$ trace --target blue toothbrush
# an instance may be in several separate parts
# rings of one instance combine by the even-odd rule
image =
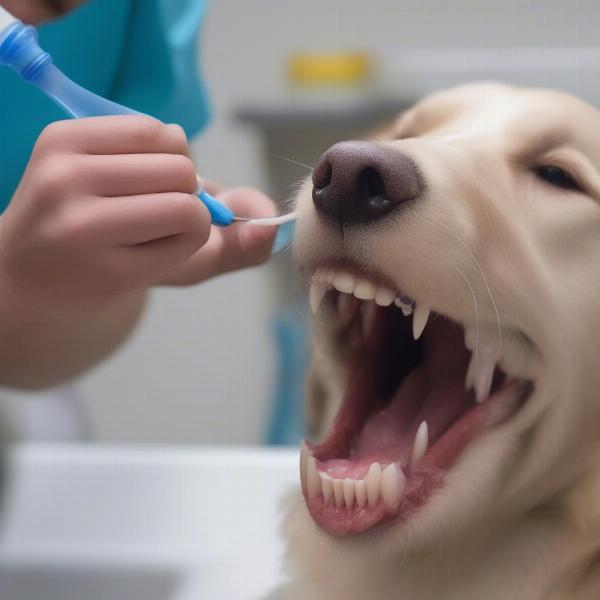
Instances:
[[[67,114],[75,118],[115,115],[126,115],[141,114],[136,111],[101,97],[78,85],[61,72],[54,64],[50,55],[39,46],[37,32],[32,26],[26,26],[0,6],[0,65],[10,66],[21,76],[23,80],[36,86],[59,105]],[[255,219],[236,216],[233,211],[210,195],[204,188],[202,181],[198,176],[199,187],[197,194],[210,212],[212,224],[219,226],[228,226],[236,222],[245,222],[257,225],[278,225],[296,219],[293,213],[277,217]]]

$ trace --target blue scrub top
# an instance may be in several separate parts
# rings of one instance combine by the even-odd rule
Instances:
[[[39,27],[40,46],[51,54],[56,65],[76,82],[98,94],[170,123],[180,123],[190,137],[202,129],[209,120],[208,103],[197,65],[199,29],[206,9],[207,0],[92,0],[62,19]],[[54,121],[66,118],[65,114],[39,90],[24,82],[9,68],[0,68],[0,211],[4,210],[17,187],[37,138],[45,126]]]

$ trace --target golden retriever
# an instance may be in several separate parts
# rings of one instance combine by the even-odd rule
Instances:
[[[600,112],[567,93],[477,83],[433,94],[399,117],[394,125],[368,142],[341,142],[324,153],[297,197],[299,216],[294,252],[309,291],[314,317],[314,350],[307,394],[309,420],[318,443],[304,443],[301,452],[301,493],[290,500],[284,528],[289,544],[291,583],[273,595],[288,600],[389,600],[600,599]]]

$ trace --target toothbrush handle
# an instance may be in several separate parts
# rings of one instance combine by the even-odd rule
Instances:
[[[75,83],[54,65],[51,56],[40,48],[36,29],[17,21],[4,31],[0,31],[0,65],[9,65],[26,81],[38,87],[69,115],[76,118],[116,115],[133,115],[141,113],[97,95]],[[219,226],[227,226],[233,223],[234,215],[230,209],[213,198],[206,191],[197,195],[207,207],[211,215],[212,223]]]
[[[224,227],[231,225],[234,221],[234,213],[225,205],[219,202],[205,191],[201,191],[198,195],[200,199],[206,206],[211,216],[211,222],[215,225]]]

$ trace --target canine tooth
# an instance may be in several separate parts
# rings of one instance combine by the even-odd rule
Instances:
[[[366,485],[365,480],[356,480],[355,485],[355,494],[357,506],[360,508],[364,508],[367,503],[367,496]]]
[[[306,466],[308,455],[308,450],[306,445],[303,441],[300,447],[299,467],[300,471],[301,486],[304,491],[306,484]]]
[[[413,466],[425,455],[428,447],[428,426],[426,421],[422,421],[419,426],[416,433],[412,451],[410,464]]]
[[[355,480],[349,478],[343,479],[343,495],[346,508],[352,508],[354,503],[355,491]]]
[[[414,307],[413,320],[413,336],[415,340],[419,339],[427,323],[430,313],[430,309],[422,305],[418,305]]]
[[[310,456],[307,459],[307,492],[309,499],[316,497],[321,491],[321,479],[318,472],[316,465],[316,461],[314,457]]]
[[[465,388],[467,391],[473,387],[474,387],[475,375],[476,370],[477,366],[477,360],[475,352],[472,352],[466,375],[465,382]]]
[[[477,364],[475,371],[474,382],[476,401],[481,404],[490,394],[496,362],[495,357],[486,353],[479,353]]]
[[[332,481],[335,506],[339,508],[344,506],[343,485],[343,479],[337,479],[333,478]]]
[[[310,287],[309,294],[309,303],[313,314],[317,314],[319,310],[323,298],[327,292],[328,288],[322,286],[314,283],[312,283]]]
[[[333,495],[333,486],[332,479],[328,474],[322,473],[319,475],[321,476],[322,490],[324,501],[324,505],[327,506],[330,502]]]
[[[373,300],[375,296],[376,286],[372,283],[366,280],[359,280],[355,284],[353,292],[354,296],[362,300]]]
[[[473,352],[475,349],[476,340],[477,340],[478,331],[476,327],[472,325],[468,325],[470,326],[465,326],[464,335],[464,339],[465,347],[469,350]]]
[[[480,331],[478,341],[476,338],[477,332],[469,328],[469,332],[465,331],[465,345],[476,347],[472,353],[467,371],[465,382],[465,388],[468,390],[473,388],[475,392],[476,401],[481,403],[489,396],[492,384],[497,360],[498,344],[498,337],[495,333],[491,334],[485,331]]]
[[[385,307],[390,306],[393,302],[395,297],[395,293],[389,289],[381,286],[377,288],[375,295],[375,302],[379,305]]]
[[[381,481],[381,465],[378,463],[372,463],[367,474],[366,481],[365,479],[368,507],[373,508],[377,505],[380,495]]]
[[[362,330],[364,338],[366,338],[369,336],[372,329],[376,313],[377,305],[371,302],[362,303],[361,309],[362,315]]]
[[[381,494],[382,500],[386,506],[392,510],[395,510],[398,506],[402,497],[406,483],[406,479],[402,470],[395,464],[391,464],[383,469],[381,477]]]
[[[348,294],[352,294],[354,289],[356,280],[355,277],[348,273],[343,272],[338,272],[334,276],[332,284],[340,292]]]

